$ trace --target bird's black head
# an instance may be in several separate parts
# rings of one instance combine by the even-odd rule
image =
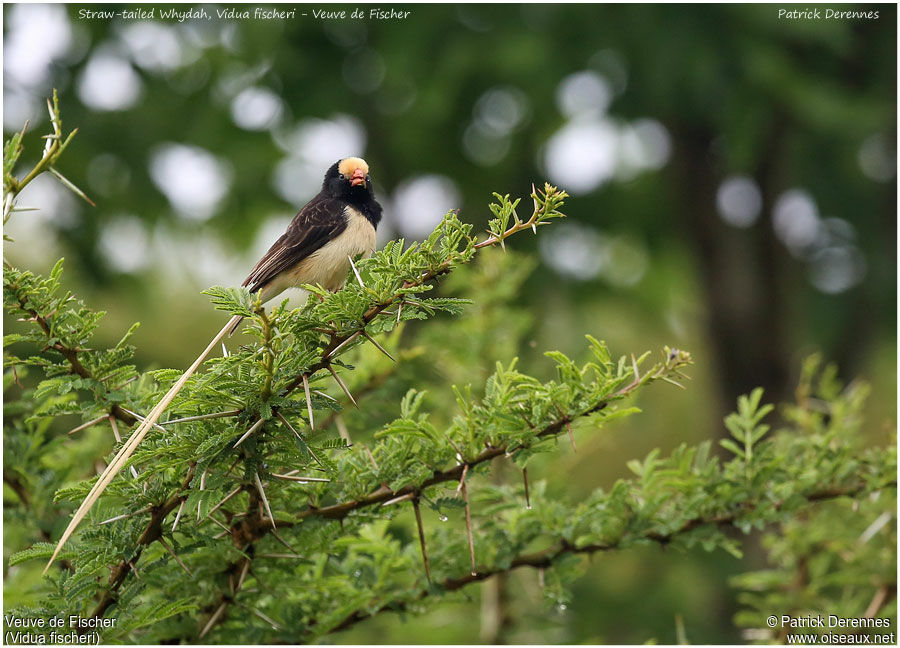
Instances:
[[[349,157],[336,162],[326,173],[323,185],[323,190],[330,197],[352,201],[374,196],[371,188],[368,164],[363,159],[356,157]]]
[[[375,199],[370,177],[368,164],[360,157],[349,157],[338,161],[327,171],[323,184],[323,191],[328,197],[345,201],[360,211],[376,226],[381,218],[382,209]]]

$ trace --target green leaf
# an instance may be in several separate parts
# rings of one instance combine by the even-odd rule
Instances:
[[[35,559],[46,560],[52,555],[56,545],[49,543],[37,543],[26,549],[14,553],[9,557],[8,565],[13,566],[29,560]],[[73,550],[69,549],[60,554],[59,560],[71,559],[74,555]]]
[[[211,296],[211,302],[215,305],[216,309],[226,311],[234,315],[239,315],[243,317],[253,317],[253,312],[251,306],[251,298],[249,292],[243,288],[213,286],[202,292]]]

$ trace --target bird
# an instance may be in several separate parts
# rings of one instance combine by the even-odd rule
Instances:
[[[252,294],[258,294],[263,304],[290,288],[308,284],[317,284],[334,293],[345,284],[354,257],[370,257],[376,246],[376,229],[382,217],[382,208],[375,198],[367,162],[359,157],[346,157],[334,163],[326,172],[320,192],[298,211],[284,232],[255,265],[242,284]],[[242,316],[235,314],[145,418],[109,464],[70,521],[44,571],[46,573],[68,539],[105,489],[131,456],[143,438],[214,347],[240,324]]]
[[[326,172],[321,191],[303,207],[293,219],[285,232],[269,249],[254,267],[242,284],[251,294],[259,292],[264,303],[288,288],[305,284],[318,284],[334,293],[343,286],[350,269],[350,260],[360,255],[367,258],[374,252],[376,241],[376,229],[382,217],[382,207],[375,199],[367,163],[360,157],[347,157],[333,164]]]
[[[377,227],[382,217],[382,208],[375,198],[367,162],[360,157],[348,157],[335,162],[326,172],[321,191],[302,208],[292,220],[284,234],[275,242],[256,264],[242,284],[252,294],[259,293],[261,302],[265,303],[291,287],[298,287],[303,284],[317,284],[334,293],[344,285],[353,257],[369,257],[375,249]],[[239,318],[228,332],[233,333],[241,322]]]

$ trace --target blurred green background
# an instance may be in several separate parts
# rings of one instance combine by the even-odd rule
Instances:
[[[483,373],[518,354],[525,371],[548,375],[542,351],[555,348],[583,359],[585,332],[607,341],[614,355],[674,346],[692,351],[696,362],[686,391],[658,385],[641,402],[645,412],[599,434],[578,429],[578,452],[564,446],[534,471],[571,499],[625,475],[625,460],[722,434],[721,419],[740,394],[762,384],[770,401],[790,399],[801,359],[816,350],[874,386],[866,432],[875,443],[896,435],[896,5],[826,6],[830,10],[877,11],[878,18],[825,19],[780,19],[778,5],[679,6],[501,5],[396,5],[408,18],[369,19],[370,5],[360,5],[364,19],[319,19],[312,12],[356,9],[356,5],[277,5],[296,14],[284,20],[218,19],[219,9],[255,10],[256,5],[194,5],[210,18],[162,19],[163,11],[188,12],[190,5],[4,5],[4,133],[28,126],[22,169],[36,160],[49,127],[44,98],[59,88],[64,126],[80,130],[59,168],[98,205],[86,206],[47,175],[24,190],[19,204],[41,209],[14,215],[7,228],[6,259],[39,272],[66,256],[66,284],[93,307],[108,311],[101,333],[113,345],[132,321],[143,322],[134,339],[140,369],[187,366],[223,320],[199,292],[211,284],[236,285],[319,186],[326,167],[342,156],[364,155],[386,214],[378,238],[422,238],[451,207],[482,229],[492,191],[523,196],[546,179],[568,190],[567,221],[508,243],[518,253],[530,253],[536,265],[496,324],[495,344],[479,351]],[[481,585],[421,618],[386,615],[334,638],[352,643],[557,642],[674,642],[677,614],[694,643],[741,642],[731,620],[737,604],[726,580],[763,560],[751,539],[746,563],[727,556],[646,550],[596,557],[566,610],[547,608],[533,573],[514,573],[505,587],[509,617],[499,630],[482,621]],[[485,373],[458,376],[421,362],[405,372],[398,393],[425,380],[449,395],[449,382],[480,381]],[[153,19],[90,14],[154,10]]]

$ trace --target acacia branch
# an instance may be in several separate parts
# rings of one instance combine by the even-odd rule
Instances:
[[[337,351],[362,334],[369,323],[395,303],[403,304],[408,298],[408,288],[424,286],[428,282],[451,271],[456,263],[464,258],[456,252],[436,266],[416,277],[403,282],[402,289],[384,301],[370,306],[361,318],[360,328],[340,334],[331,330],[329,343],[322,349],[319,361],[308,367],[278,392],[284,396],[294,391],[316,372],[331,368],[332,357]],[[246,517],[232,522],[230,533],[236,545],[245,549],[252,548],[254,542],[271,532],[277,537],[277,528],[291,526],[296,523],[268,520],[263,524],[262,516],[251,509]],[[547,189],[547,200],[541,205],[537,193],[533,193],[535,208],[531,218],[526,222],[516,221],[510,228],[479,243],[469,240],[472,250],[503,243],[506,237],[528,228],[536,229],[544,218],[553,214],[558,204],[552,200]],[[352,510],[382,502],[394,496],[390,490],[383,487],[364,500],[322,509],[309,508],[297,518],[297,522],[313,515],[320,514],[327,518],[340,519]],[[226,617],[227,607],[235,594],[221,595],[215,610],[203,630],[203,635]],[[114,572],[110,590],[113,594],[121,585],[132,566],[122,561]],[[453,470],[436,473],[422,488],[444,481],[458,479],[460,475]],[[505,446],[501,448],[487,448],[472,464],[483,463],[507,451]],[[153,518],[147,528],[148,544],[158,537],[161,520]],[[263,318],[264,336],[263,346],[268,347],[271,340],[269,323],[264,314],[256,313]],[[566,421],[561,421],[548,426],[541,436],[555,434]],[[263,396],[268,396],[272,391],[270,368]],[[640,383],[637,378],[634,383],[612,397],[625,395]],[[582,415],[603,409],[610,398]],[[94,616],[102,615],[108,605],[98,605]],[[173,495],[172,504],[166,514],[182,501]],[[228,572],[240,567],[236,562],[228,566]],[[396,492],[402,495],[412,486]],[[553,194],[561,198],[565,194]]]
[[[272,520],[263,518],[260,510],[262,503],[259,490],[248,488],[249,500],[246,514],[241,520],[233,522],[229,530],[232,540],[244,555],[241,559],[228,565],[224,573],[228,575],[229,591],[222,591],[213,603],[205,608],[205,613],[211,613],[197,639],[202,638],[211,630],[226,619],[229,608],[243,585],[256,551],[255,543],[270,532],[276,533],[271,526]]]
[[[415,279],[403,281],[402,288],[403,292],[397,292],[386,300],[372,305],[361,317],[361,327],[340,335],[331,331],[329,343],[322,350],[319,361],[308,367],[304,373],[311,378],[313,374],[320,370],[327,369],[331,363],[331,356],[337,350],[359,335],[367,335],[366,326],[386,310],[396,303],[402,307],[403,302],[408,300],[407,289],[422,287],[428,282],[452,271],[454,264],[462,259],[455,253],[435,267],[423,273]],[[557,205],[550,201],[550,188],[545,195],[545,201],[542,205],[538,201],[538,193],[533,189],[534,211],[528,221],[517,221],[500,235],[492,235],[485,240],[477,243],[470,239],[473,251],[503,243],[506,238],[527,229],[536,229],[537,225],[547,223],[543,219],[553,214]],[[287,395],[302,386],[303,375],[298,375],[283,390],[282,395]],[[553,195],[563,197],[565,192]]]
[[[69,373],[73,374],[85,379],[96,380],[92,372],[84,366],[79,357],[79,348],[65,345],[60,341],[56,341],[47,347],[60,353],[70,366]],[[17,284],[11,284],[9,289],[14,290],[19,309],[30,316],[29,321],[35,322],[40,328],[48,340],[53,338],[52,330],[49,319],[27,305],[28,296],[22,292],[21,286]],[[119,404],[112,403],[108,413],[130,426],[136,422],[136,418],[126,412]]]
[[[421,484],[405,486],[396,490],[382,486],[365,497],[355,500],[350,500],[321,508],[310,506],[298,513],[294,521],[277,521],[278,527],[289,527],[308,518],[317,517],[340,520],[352,512],[362,508],[376,505],[407,494],[414,494],[431,486],[447,482],[458,482],[467,466],[470,469],[517,449],[507,444],[487,448],[473,458],[464,458],[462,462],[447,470],[437,470]],[[638,376],[626,386],[604,397],[592,406],[581,412],[563,415],[555,421],[548,424],[535,435],[540,439],[558,435],[572,420],[590,415],[603,410],[612,402],[625,397],[642,384],[660,378],[671,366],[668,362],[648,376]]]
[[[307,518],[316,516],[340,520],[352,511],[385,502],[396,497],[414,493],[429,486],[448,481],[459,480],[462,468],[458,466],[448,471],[435,471],[432,477],[419,487],[407,486],[396,491],[383,486],[365,498],[342,503],[323,508],[309,507],[300,513],[294,521],[273,520],[275,528],[288,528]],[[401,306],[407,298],[407,292],[397,292],[388,299],[372,306],[362,315],[360,328],[342,334],[332,331],[324,332],[331,337],[328,344],[322,349],[319,360],[293,379],[280,391],[280,395],[285,396],[296,390],[318,371],[331,369],[332,355],[360,335],[367,335],[365,326],[397,302]],[[249,550],[257,540],[276,530],[250,515],[231,526],[231,534],[237,545]],[[534,192],[535,208],[530,220],[523,222],[518,221],[500,236],[492,236],[482,242],[473,244],[473,248],[477,249],[503,243],[505,238],[525,229],[534,228],[552,207],[546,204],[541,208]],[[458,258],[454,256],[416,278],[404,281],[402,288],[419,287],[436,278],[450,272]],[[228,606],[233,600],[233,595],[221,594],[212,609],[212,614],[203,629],[203,636],[225,619]],[[487,448],[468,464],[473,465],[481,464],[505,453],[509,446]],[[634,382],[581,415],[585,415],[601,410],[614,398],[622,397],[638,386],[642,380],[636,376]],[[549,436],[557,433],[567,421],[561,420],[548,426],[539,436]],[[228,565],[227,571],[231,573],[239,567],[239,562]],[[269,323],[264,320],[264,329]]]
[[[5,178],[7,183],[3,211],[3,224],[8,221],[18,196],[25,187],[43,172],[48,171],[52,173],[71,190],[93,206],[95,205],[81,190],[76,187],[56,170],[53,165],[78,131],[77,127],[64,140],[57,92],[54,88],[52,103],[48,98],[47,105],[53,130],[52,134],[45,136],[46,142],[42,157],[28,173],[20,181],[13,177]],[[19,137],[20,142],[27,128],[27,122]]]
[[[308,518],[317,517],[336,520],[341,520],[355,510],[384,503],[397,498],[414,497],[427,488],[442,483],[460,481],[464,472],[515,449],[507,445],[488,447],[473,459],[467,459],[447,471],[436,471],[420,485],[408,485],[396,490],[383,486],[366,497],[321,508],[310,506],[300,512],[294,520],[275,520],[275,528],[290,528]],[[636,377],[627,385],[605,397],[583,412],[566,415],[544,427],[536,436],[541,439],[558,435],[571,420],[598,412],[606,408],[610,402],[625,397],[642,384],[662,377],[678,358],[668,358],[666,363],[650,374]],[[251,500],[249,515],[235,522],[229,530],[236,545],[246,553],[252,549],[255,543],[271,532],[275,533],[269,520],[260,516]],[[213,613],[204,628],[204,634],[224,620],[228,606],[234,601],[234,595],[222,593],[207,611]],[[460,584],[452,589],[456,589],[475,580],[481,580],[493,574],[479,576],[481,571],[460,580]],[[226,567],[226,573],[237,571],[246,557]]]
[[[519,555],[510,562],[510,566],[484,569],[455,578],[449,578],[439,582],[436,586],[423,589],[409,599],[389,601],[372,613],[360,610],[354,611],[337,624],[328,630],[326,635],[341,631],[384,612],[406,612],[410,605],[441,593],[459,590],[473,583],[482,581],[499,574],[507,573],[522,567],[541,569],[552,567],[555,561],[565,555],[589,555],[626,548],[622,539],[609,543],[596,543],[580,546],[574,545],[563,537],[552,546],[541,551]],[[740,510],[707,517],[697,517],[686,521],[677,529],[669,533],[647,532],[635,538],[628,538],[628,547],[644,539],[663,546],[667,545],[679,537],[703,526],[710,525],[735,528],[735,521],[757,507],[755,503],[745,502]],[[851,487],[835,487],[818,490],[806,496],[807,503],[811,503],[858,495],[866,490],[866,484],[861,483]],[[885,484],[883,488],[896,487],[896,481]],[[776,503],[776,509],[781,510],[786,502]],[[297,642],[309,641],[309,637]]]
[[[11,488],[20,500],[22,507],[31,513],[32,505],[31,495],[19,476],[15,474],[8,474],[4,469],[3,478],[3,482]],[[49,531],[44,528],[37,528],[41,538],[46,542],[51,542],[52,538]],[[68,559],[60,560],[60,566],[67,571],[74,571],[73,565]]]
[[[144,548],[162,537],[162,523],[170,512],[181,505],[187,498],[187,490],[195,474],[196,462],[192,462],[179,490],[160,505],[151,508],[151,516],[136,544],[135,552],[130,558],[126,558],[119,562],[112,570],[107,588],[94,609],[91,613],[90,617],[101,617],[105,612],[118,598],[118,591],[140,557]]]
[[[396,370],[396,364],[386,370],[370,376],[368,381],[360,388],[355,390],[355,397],[357,401],[361,401],[367,396],[375,392],[389,380],[394,374]],[[317,427],[317,431],[321,432],[330,428],[342,411],[331,411]]]

